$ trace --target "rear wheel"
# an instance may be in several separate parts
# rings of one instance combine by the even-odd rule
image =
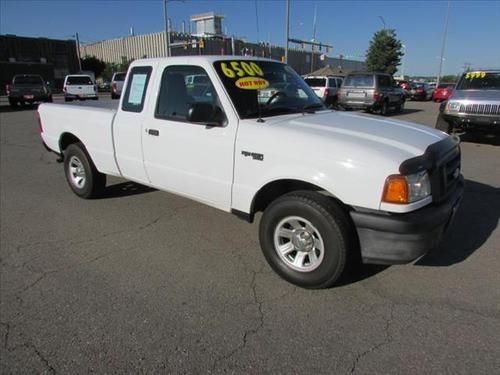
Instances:
[[[274,201],[265,211],[260,223],[259,237],[262,250],[266,259],[272,268],[284,279],[296,285],[307,288],[324,288],[332,286],[345,271],[348,255],[352,245],[352,227],[344,210],[337,204],[319,193],[306,191],[299,191],[282,196]]]
[[[17,101],[10,99],[9,100],[9,104],[12,108],[16,108],[17,106]]]
[[[106,182],[106,176],[98,171],[81,143],[76,143],[68,146],[64,153],[64,166],[66,178],[70,187],[77,196],[86,199],[95,198],[102,194],[104,190]]]

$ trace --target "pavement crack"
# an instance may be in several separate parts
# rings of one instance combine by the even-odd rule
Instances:
[[[33,350],[42,363],[44,364],[48,372],[52,374],[56,374],[56,370],[55,369],[49,362],[45,357],[38,349],[34,344],[30,343],[25,343],[24,346]]]
[[[391,302],[389,313],[387,318],[385,322],[384,333],[384,340],[372,346],[366,350],[362,352],[357,354],[353,362],[350,370],[350,374],[353,374],[356,370],[356,368],[360,361],[367,355],[391,343],[394,339],[390,331],[390,328],[392,324],[394,312],[395,304]]]
[[[8,322],[0,322],[0,325],[4,326],[6,329],[6,333],[5,333],[3,342],[5,350],[6,349],[8,349],[8,346],[9,336],[11,328],[11,324]]]
[[[252,328],[246,329],[243,334],[240,344],[235,348],[228,353],[222,356],[219,356],[214,362],[212,366],[212,373],[217,368],[220,363],[229,359],[237,353],[244,349],[247,345],[249,337],[258,333],[258,332],[264,325],[264,314],[262,309],[263,301],[259,300],[257,290],[257,275],[262,273],[262,268],[258,271],[252,271],[252,278],[250,283],[250,287],[252,291],[253,303],[257,306],[258,314],[258,322],[256,326]]]

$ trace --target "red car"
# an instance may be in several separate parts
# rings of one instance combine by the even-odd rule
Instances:
[[[455,85],[454,83],[443,83],[438,85],[438,86],[434,91],[433,95],[433,99],[435,102],[439,102],[447,100],[451,95],[453,91],[453,89]]]

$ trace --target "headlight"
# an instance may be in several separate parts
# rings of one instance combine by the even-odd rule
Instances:
[[[460,107],[460,103],[458,102],[449,101],[446,105],[445,110],[445,112],[458,112]]]
[[[401,175],[392,175],[387,178],[385,184],[382,199],[382,201],[389,203],[405,204],[412,203],[425,198],[431,194],[431,189],[429,177],[426,171],[425,171],[414,174],[405,176]]]

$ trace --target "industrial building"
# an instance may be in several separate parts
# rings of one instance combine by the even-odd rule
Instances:
[[[0,35],[0,92],[4,95],[6,84],[10,83],[14,75],[19,74],[39,74],[55,88],[61,88],[65,75],[79,71],[79,64],[77,53],[76,44],[74,40],[59,40],[44,38],[23,37],[14,35],[6,34],[8,35]]]

